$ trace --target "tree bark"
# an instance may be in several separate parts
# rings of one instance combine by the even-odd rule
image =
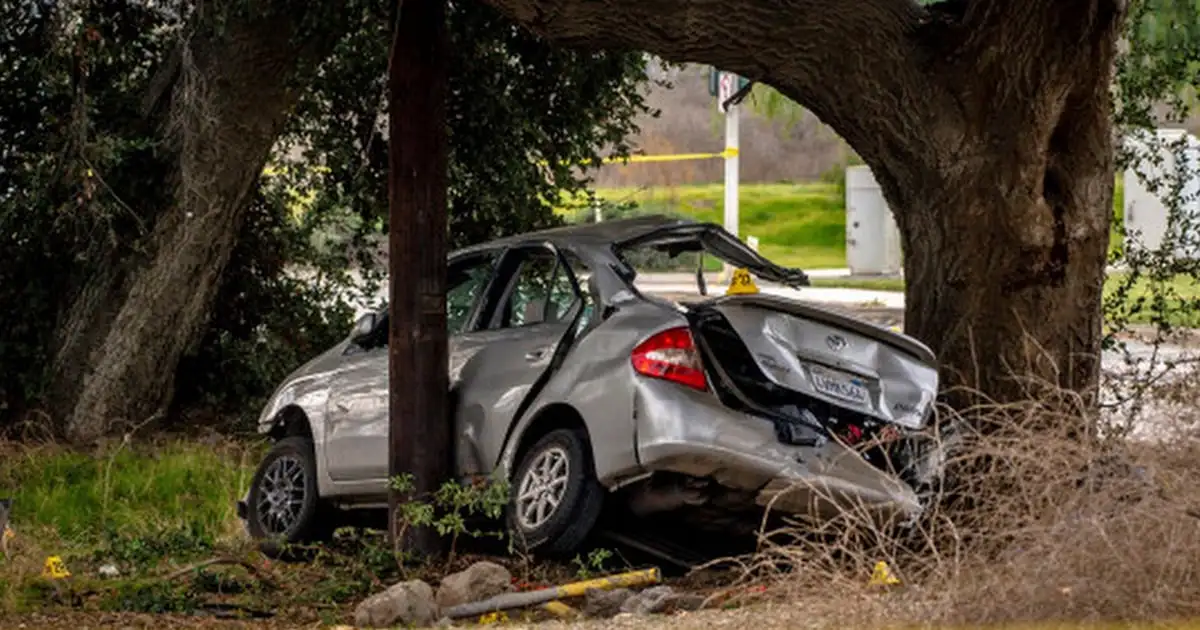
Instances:
[[[1099,373],[1101,295],[1112,206],[1113,152],[1108,88],[1125,6],[1120,0],[959,0],[923,7],[910,0],[793,0],[747,0],[734,7],[717,0],[487,0],[522,24],[549,39],[580,46],[639,48],[674,61],[707,63],[770,84],[806,107],[843,137],[873,170],[901,230],[907,283],[906,322],[907,329],[939,354],[949,401],[961,407],[978,402],[980,393],[999,403],[1029,399],[1031,383],[1065,388],[1093,400]]]
[[[403,0],[390,58],[389,154],[389,260],[390,282],[389,315],[389,472],[392,476],[413,475],[412,497],[393,491],[389,499],[392,541],[425,558],[439,555],[443,542],[435,528],[428,524],[404,528],[404,540],[400,540],[400,505],[414,498],[425,501],[451,476],[452,445],[447,396],[448,389],[446,308],[447,172],[448,165],[447,106],[446,0]]]
[[[159,93],[168,94],[163,147],[170,147],[175,165],[172,180],[163,184],[174,188],[173,205],[156,214],[157,219],[131,255],[96,269],[60,323],[49,405],[73,441],[89,442],[115,426],[140,423],[158,415],[171,399],[174,371],[183,353],[200,335],[222,273],[240,231],[248,200],[297,95],[293,81],[329,53],[339,32],[335,21],[321,37],[301,37],[300,26],[308,10],[302,2],[276,0],[237,10],[226,6],[222,18],[200,24],[162,75],[171,77],[171,87],[151,86]],[[146,103],[147,112],[155,108],[156,95]]]

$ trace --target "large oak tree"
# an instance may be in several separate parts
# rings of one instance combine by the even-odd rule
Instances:
[[[909,332],[929,344],[941,358],[947,385],[975,387],[1002,401],[1027,397],[1025,375],[1087,394],[1095,391],[1099,372],[1102,289],[1112,211],[1114,154],[1110,87],[1125,8],[1122,0],[960,0],[924,6],[911,0],[569,0],[488,0],[522,25],[564,46],[643,49],[673,61],[702,62],[769,84],[810,111],[840,134],[873,170],[901,228],[907,284],[905,323]]]
[[[158,417],[168,403],[219,402],[241,411],[247,399],[266,394],[289,371],[346,332],[347,243],[361,245],[386,227],[388,141],[384,126],[388,48],[399,5],[393,0],[344,0],[316,3],[276,0],[62,2],[58,0],[20,0],[0,5],[0,88],[0,165],[0,360],[0,430],[20,417],[33,429],[67,433],[80,442]],[[587,186],[577,167],[599,162],[603,146],[624,153],[637,116],[647,111],[638,87],[647,79],[642,54],[584,54],[548,45],[484,5],[467,1],[450,9],[450,98],[451,239],[454,245],[557,222],[547,200]],[[313,193],[301,221],[288,212],[295,189]],[[269,156],[278,168],[272,176],[260,175]],[[288,273],[298,268],[311,272],[303,280]],[[540,160],[554,165],[548,178]]]

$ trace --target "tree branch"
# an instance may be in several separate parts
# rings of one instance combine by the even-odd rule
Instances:
[[[885,157],[893,164],[920,163],[905,157],[928,154],[941,129],[950,127],[955,119],[955,104],[940,87],[941,81],[925,72],[926,61],[914,35],[930,15],[912,0],[744,0],[733,4],[723,0],[487,0],[490,4],[546,39],[571,46],[638,49],[675,61],[706,63],[770,85],[807,108],[842,136],[869,164]]]

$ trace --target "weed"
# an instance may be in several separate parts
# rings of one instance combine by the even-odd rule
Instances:
[[[192,587],[154,579],[118,582],[101,597],[99,604],[100,610],[153,613],[170,613],[191,612],[197,608],[197,599]]]
[[[399,506],[398,522],[396,541],[402,540],[404,532],[410,528],[421,527],[433,527],[441,536],[450,538],[450,558],[454,557],[459,536],[464,535],[474,538],[494,537],[503,538],[503,531],[471,528],[472,517],[481,517],[493,521],[500,518],[509,499],[509,487],[506,480],[497,477],[466,485],[453,481],[446,482],[430,497],[416,497]],[[408,473],[392,477],[390,484],[393,490],[402,494],[412,494],[414,487],[414,477]],[[397,559],[402,556],[397,549]]]
[[[580,580],[586,580],[591,578],[595,575],[604,573],[606,569],[605,563],[615,555],[611,550],[604,548],[599,548],[589,551],[586,560],[577,554],[571,563],[577,568],[576,575]]]

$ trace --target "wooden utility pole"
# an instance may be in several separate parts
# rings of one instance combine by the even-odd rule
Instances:
[[[450,477],[451,425],[447,418],[448,362],[445,294],[447,246],[446,30],[446,0],[401,0],[400,15],[392,46],[389,68],[389,287],[389,471],[392,476],[410,473],[415,479],[414,497],[428,496]],[[436,556],[442,551],[442,541],[432,528],[409,529],[401,545],[418,556]],[[411,498],[392,491],[389,502],[392,537],[397,535],[397,506]]]

